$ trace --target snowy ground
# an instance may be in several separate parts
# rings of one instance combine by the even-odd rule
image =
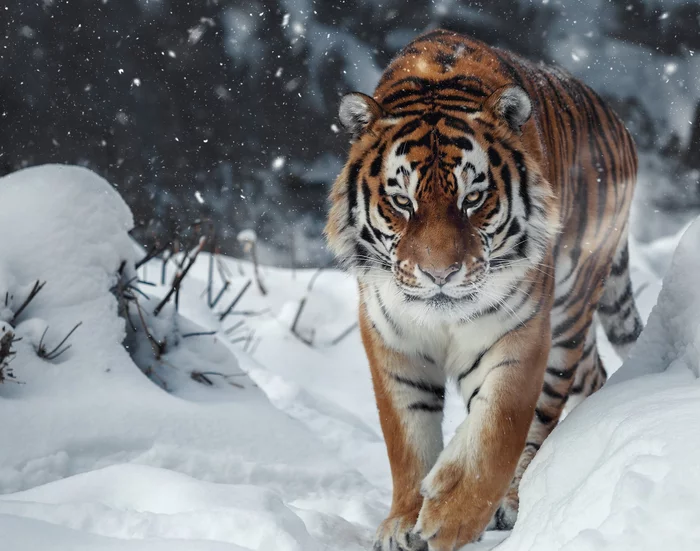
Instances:
[[[231,273],[231,286],[212,310],[205,300],[210,258],[203,253],[183,282],[177,316],[170,305],[155,320],[152,309],[169,287],[160,285],[162,262],[154,260],[137,271],[140,278],[157,285],[140,284],[144,316],[169,338],[167,351],[157,362],[149,349],[136,350],[140,367],[151,371],[148,379],[122,346],[126,327],[111,291],[122,260],[132,262],[140,255],[126,233],[133,223],[127,207],[107,183],[85,169],[53,167],[32,168],[0,179],[0,296],[7,296],[0,318],[3,333],[36,280],[48,282],[16,321],[12,380],[0,385],[0,547],[3,551],[68,550],[166,550],[357,551],[370,549],[373,532],[388,510],[391,480],[356,322],[356,292],[353,280],[342,273],[261,269],[267,297],[253,283],[222,323],[218,316],[254,275],[250,263],[222,258],[223,270]],[[642,344],[605,389],[571,413],[545,444],[523,482],[521,517],[511,537],[498,549],[515,550],[673,549],[700,549],[700,529],[692,522],[700,507],[700,444],[699,327],[700,295],[693,296],[700,258],[697,253],[700,225],[693,226],[674,263]],[[642,315],[648,316],[661,289],[659,278],[667,268],[679,236],[631,250]],[[463,416],[463,407],[449,396],[445,428],[448,438]],[[50,352],[80,320],[64,354],[37,356],[38,348]],[[469,550],[490,549],[506,536],[495,532]],[[608,367],[618,368],[619,362],[607,347],[602,351]],[[166,265],[168,284],[176,272],[173,260]],[[205,383],[191,380],[192,370],[205,373]],[[304,300],[295,335],[289,331]],[[215,294],[222,284],[215,268]],[[216,330],[215,335],[182,335]]]

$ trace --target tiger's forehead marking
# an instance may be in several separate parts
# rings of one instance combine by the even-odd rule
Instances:
[[[388,152],[384,166],[384,185],[388,194],[397,193],[406,193],[413,201],[434,199],[436,194],[461,199],[473,181],[486,183],[475,187],[482,190],[488,183],[486,177],[488,171],[490,155],[473,136],[442,133],[437,126],[423,125],[408,137],[402,137],[386,148]]]

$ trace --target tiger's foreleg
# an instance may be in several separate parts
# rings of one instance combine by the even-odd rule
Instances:
[[[524,327],[508,334],[478,356],[471,365],[462,366],[462,372],[457,377],[459,388],[468,409],[468,415],[422,484],[424,500],[416,528],[422,539],[428,542],[430,551],[451,551],[479,538],[489,522],[509,487],[524,446],[542,384],[549,347],[549,319],[536,319],[528,321]]]
[[[426,544],[412,533],[423,499],[420,493],[420,484],[436,460],[443,447],[441,425],[443,414],[445,386],[444,370],[423,358],[408,356],[390,349],[367,316],[365,308],[361,306],[360,317],[360,327],[364,346],[369,360],[376,401],[391,468],[393,487],[392,506],[388,517],[378,529],[374,546],[375,551],[416,551],[426,549]]]
[[[545,440],[556,426],[565,408],[571,406],[571,398],[583,392],[587,395],[599,389],[605,381],[605,372],[597,352],[595,325],[592,325],[592,310],[580,319],[580,325],[589,328],[585,342],[575,342],[563,335],[552,345],[542,388],[533,420],[529,430],[526,444],[517,466],[514,478],[502,503],[488,528],[500,530],[512,529],[517,517],[519,505],[519,488],[521,480],[528,466]],[[563,318],[563,313],[554,313],[554,319]],[[580,326],[575,325],[571,331],[575,334]]]

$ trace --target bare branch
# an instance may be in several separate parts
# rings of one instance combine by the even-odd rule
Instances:
[[[212,309],[215,308],[221,298],[225,292],[226,292],[230,285],[230,283],[228,280],[224,282],[224,285],[217,295],[211,303],[210,306]]]
[[[54,349],[49,352],[48,353],[44,347],[43,340],[48,330],[48,326],[45,330],[40,341],[37,353],[41,358],[51,361],[56,359],[73,346],[68,344],[65,348],[61,348],[76,330],[82,325],[82,321],[77,323]]]
[[[137,270],[144,265],[154,258],[160,256],[170,245],[166,243],[166,244],[160,247],[156,243],[151,249],[144,257],[135,263],[135,270]]]
[[[301,300],[294,319],[291,329],[292,334],[296,336],[300,340],[306,344],[312,347],[312,340],[304,337],[298,332],[297,327],[301,315],[306,303],[306,297],[303,297]]]
[[[241,320],[235,324],[227,329],[224,330],[224,334],[229,335],[231,334],[244,325],[245,321]]]
[[[32,289],[26,299],[15,313],[10,323],[14,326],[19,317],[26,308],[41,290],[45,286],[46,282],[41,283],[38,279],[34,285]]]
[[[161,343],[153,336],[147,324],[140,305],[137,299],[136,301],[137,311],[143,328],[147,338],[154,352],[156,360],[160,360],[161,357],[165,351],[166,347],[165,341]]]
[[[182,338],[186,338],[198,336],[210,336],[214,335],[218,332],[216,331],[206,331],[202,332],[195,332],[183,334],[181,336]]]
[[[354,331],[358,326],[357,321],[349,327],[331,341],[330,345],[334,346],[338,344]]]
[[[185,267],[176,275],[170,289],[166,295],[156,307],[153,311],[153,315],[157,316],[170,299],[174,293],[179,293],[180,286],[182,281],[196,261],[196,259],[206,243],[206,237],[201,237],[199,243],[199,244],[189,259],[189,261]],[[184,258],[188,258],[186,255]]]
[[[251,284],[251,280],[248,280],[244,286],[233,300],[228,307],[219,317],[219,321],[223,321],[231,312],[235,306],[242,297],[246,291],[247,291]]]

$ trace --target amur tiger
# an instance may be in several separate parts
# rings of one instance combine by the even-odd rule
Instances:
[[[452,550],[478,538],[486,528],[508,529],[516,522],[519,485],[524,470],[557,423],[565,405],[600,388],[607,377],[596,348],[596,318],[623,357],[643,328],[634,302],[628,270],[628,217],[637,170],[635,145],[622,123],[594,91],[558,68],[534,64],[508,52],[452,32],[438,30],[421,36],[402,50],[385,71],[372,97],[354,92],[341,98],[339,119],[353,136],[347,163],[333,186],[326,235],[334,254],[359,277],[360,325],[392,472],[393,498],[390,514],[378,529],[374,550]],[[454,379],[468,414],[445,447],[441,430],[446,378]]]

